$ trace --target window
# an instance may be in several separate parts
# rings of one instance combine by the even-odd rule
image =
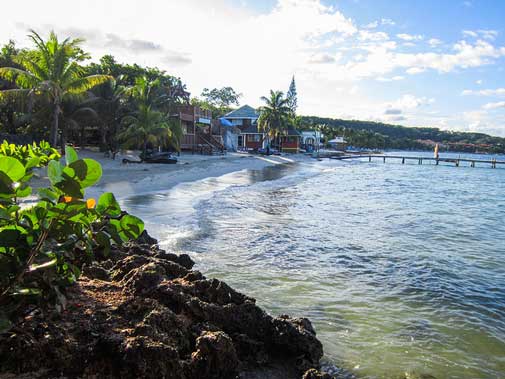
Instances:
[[[249,135],[248,140],[252,142],[260,142],[261,140],[261,135],[257,134],[253,134],[255,135]]]

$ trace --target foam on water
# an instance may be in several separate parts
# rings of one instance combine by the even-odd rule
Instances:
[[[236,288],[254,297],[272,313],[284,313],[311,318],[323,343],[327,360],[367,378],[413,377],[426,373],[439,378],[500,378],[505,369],[505,169],[437,166],[433,167],[387,163],[316,161],[308,164],[274,166],[260,171],[244,171],[192,183],[182,184],[165,193],[129,198],[124,204],[128,210],[146,220],[148,229],[166,248],[188,253],[197,261],[197,268],[207,275],[223,279]]]

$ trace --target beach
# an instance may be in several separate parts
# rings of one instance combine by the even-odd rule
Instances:
[[[88,149],[77,149],[79,157],[93,159],[99,162],[102,167],[102,176],[98,184],[86,190],[86,197],[98,197],[105,192],[112,192],[119,199],[124,199],[128,197],[167,190],[181,183],[198,181],[211,177],[216,177],[242,170],[259,170],[265,167],[310,160],[310,158],[300,154],[291,154],[280,156],[264,156],[245,153],[227,153],[223,155],[209,155],[193,154],[184,152],[179,155],[177,164],[122,163],[123,159],[138,160],[138,151],[129,151],[117,154],[115,159],[104,157],[103,153]],[[48,182],[46,169],[39,169],[36,174],[33,183],[34,188],[44,187]]]

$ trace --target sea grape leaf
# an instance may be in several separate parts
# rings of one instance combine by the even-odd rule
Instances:
[[[14,182],[19,180],[25,176],[25,169],[22,163],[13,157],[9,157],[5,156],[6,157],[0,157],[0,171],[3,172]]]
[[[109,192],[101,195],[98,202],[96,209],[98,213],[102,214],[106,214],[112,216],[119,216],[121,213],[121,209],[113,194]]]
[[[39,157],[33,156],[35,157],[30,158],[27,162],[25,166],[26,171],[27,170],[40,165],[41,160]]]
[[[134,216],[130,215],[126,215],[121,218],[120,223],[122,230],[126,235],[130,239],[134,239],[138,238],[144,229],[144,224],[142,220]]]
[[[11,178],[5,173],[1,171],[0,172],[0,194],[5,194],[9,195],[14,193],[13,186],[13,182]]]
[[[66,165],[68,166],[72,163],[78,160],[78,156],[75,150],[70,146],[66,146],[65,149],[65,155]]]
[[[62,180],[62,168],[61,164],[54,160],[51,160],[48,165],[48,175],[49,179],[53,185],[57,184],[58,183]]]

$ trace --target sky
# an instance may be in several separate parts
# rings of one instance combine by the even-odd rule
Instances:
[[[287,91],[293,74],[297,83],[299,114],[341,118],[379,121],[409,126],[431,126],[449,130],[482,132],[505,137],[505,0],[188,0],[45,0],[17,0],[16,7],[24,11],[11,13],[0,23],[0,44],[12,39],[21,47],[29,47],[28,30],[33,29],[45,36],[52,29],[61,37],[85,38],[84,48],[97,60],[104,54],[113,54],[119,62],[159,67],[182,79],[193,96],[198,96],[204,88],[230,86],[242,94],[241,103],[256,107],[261,105],[260,97],[269,93],[270,89]]]

